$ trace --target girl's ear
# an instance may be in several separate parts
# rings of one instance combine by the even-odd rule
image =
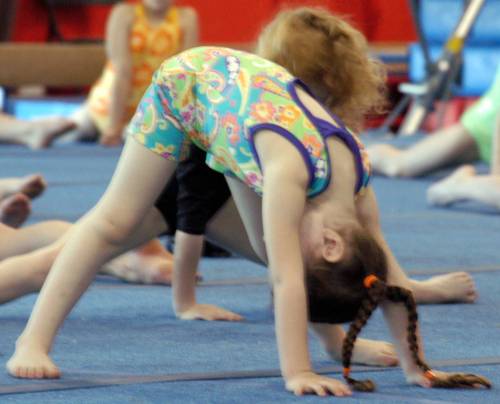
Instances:
[[[323,235],[322,256],[327,262],[334,263],[341,261],[344,256],[346,247],[345,242],[338,232],[330,229],[323,229]]]

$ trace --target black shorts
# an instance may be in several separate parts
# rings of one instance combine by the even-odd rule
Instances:
[[[208,167],[205,163],[206,153],[196,146],[191,145],[189,157],[178,164],[175,175],[169,182],[156,202],[155,206],[162,214],[169,228],[166,234],[174,234],[177,229],[189,234],[199,235],[204,234],[207,223],[212,217],[226,202],[230,196],[230,192],[224,176]]]

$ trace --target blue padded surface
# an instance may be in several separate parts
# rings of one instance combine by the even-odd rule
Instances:
[[[278,365],[268,284],[264,283],[267,273],[264,268],[240,259],[203,259],[200,270],[206,283],[197,287],[200,302],[217,304],[243,314],[246,320],[242,323],[185,322],[176,319],[171,307],[171,291],[168,287],[131,285],[106,277],[99,277],[71,314],[56,340],[53,355],[65,374],[60,383],[97,383],[115,376],[131,376],[131,383],[118,386],[2,395],[1,388],[37,385],[50,389],[50,381],[20,381],[0,372],[0,403],[133,403],[138,402],[157,403],[310,402],[320,402],[317,397],[296,398],[284,391],[282,379],[274,377],[148,383],[137,381],[139,376],[149,377],[207,372],[277,371]],[[428,305],[419,309],[428,360],[470,360],[474,363],[490,358],[500,360],[497,344],[500,313],[495,309],[500,303],[500,252],[499,248],[500,220],[479,206],[472,212],[466,212],[464,207],[445,210],[430,208],[425,201],[425,188],[442,173],[434,177],[398,181],[377,177],[373,181],[378,197],[386,237],[402,265],[420,278],[419,273],[448,271],[457,268],[498,267],[496,271],[473,274],[481,297],[475,305]],[[42,197],[34,201],[32,220],[78,217],[94,204],[104,190],[113,170],[120,151],[88,145],[73,146],[57,146],[44,152],[35,152],[17,147],[0,147],[0,159],[5,176],[23,175],[35,171],[43,173],[49,179],[49,188]],[[375,394],[357,394],[345,402],[415,403],[500,402],[499,391],[429,390],[406,386],[400,369],[362,373],[373,378],[379,387]],[[15,340],[25,325],[36,296],[31,295],[0,307],[0,365],[4,365],[12,351]],[[389,335],[378,310],[361,335],[366,338],[387,339]],[[500,365],[454,367],[450,370],[463,370],[484,373],[498,386],[500,382]],[[319,368],[333,365],[316,340],[311,337],[311,349],[314,365]],[[399,143],[407,143],[411,140],[400,138]]]

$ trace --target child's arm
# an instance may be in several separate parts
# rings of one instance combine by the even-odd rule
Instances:
[[[196,301],[196,276],[199,263],[203,248],[204,236],[190,234],[177,230],[175,237],[174,270],[174,276],[172,285],[173,299],[173,304],[176,315],[181,319],[188,320],[198,319],[205,320],[241,321],[243,318],[237,314],[216,306],[207,304],[198,304]]]
[[[127,100],[131,90],[132,70],[132,61],[129,47],[130,33],[134,15],[132,6],[127,4],[120,4],[114,7],[109,18],[106,31],[106,50],[107,56],[114,69],[114,79],[110,91],[109,115],[110,121],[109,126],[101,136],[101,143],[110,146],[121,144],[122,138],[122,134],[125,124],[125,119]]]
[[[199,25],[198,16],[196,10],[190,7],[182,7],[180,13],[180,22],[183,36],[182,51],[198,45],[199,39]]]
[[[500,175],[500,110],[497,114],[494,128],[493,139],[493,143],[491,163],[491,169],[490,171],[492,175]]]
[[[308,175],[300,156],[287,141],[279,136],[262,133],[255,140],[264,173],[263,202],[263,214],[264,236],[274,295],[275,315],[275,323],[281,371],[286,383],[287,389],[298,395],[309,393],[325,395],[329,392],[341,396],[350,394],[350,389],[342,382],[315,374],[312,369],[308,349],[307,320],[307,300],[304,279],[304,266],[299,235],[301,222],[305,209]]]

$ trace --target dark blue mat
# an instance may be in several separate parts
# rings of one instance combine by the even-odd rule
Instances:
[[[179,321],[175,319],[170,303],[171,291],[168,287],[131,285],[101,276],[84,297],[63,327],[55,345],[54,358],[64,371],[63,384],[80,383],[81,388],[37,393],[0,395],[0,402],[55,403],[121,402],[215,403],[320,401],[315,397],[295,398],[284,391],[281,379],[273,376],[254,378],[251,372],[276,371],[278,366],[269,291],[265,268],[239,259],[204,259],[200,268],[205,282],[198,289],[199,300],[224,306],[245,316],[246,321],[240,324]],[[375,178],[373,183],[378,195],[383,227],[389,242],[402,265],[414,274],[472,268],[490,270],[473,274],[480,293],[480,300],[474,305],[433,305],[420,308],[422,327],[428,359],[436,361],[465,360],[477,361],[500,356],[496,343],[500,335],[500,314],[496,308],[500,303],[500,253],[499,244],[500,218],[483,209],[467,212],[465,208],[449,210],[430,208],[425,201],[425,190],[434,179],[394,180]],[[89,145],[74,146],[60,146],[41,152],[34,152],[17,147],[1,147],[2,176],[16,176],[40,171],[48,179],[49,189],[42,197],[34,201],[32,221],[57,218],[75,220],[94,204],[106,187],[120,151]],[[429,390],[406,386],[400,370],[385,370],[376,372],[364,372],[377,382],[379,389],[375,394],[357,394],[348,402],[435,403],[483,401],[487,403],[500,402],[498,391],[458,391]],[[36,296],[29,296],[0,307],[0,361],[3,365],[12,352],[15,339],[24,326]],[[196,375],[216,372],[250,372],[247,377],[234,379],[186,381],[150,381],[163,375]],[[378,311],[363,332],[363,337],[382,339],[389,338],[381,315]],[[0,372],[0,389],[36,385],[50,389],[50,381],[19,381]],[[468,366],[463,370],[484,373],[498,385],[500,381],[500,364]],[[315,367],[326,368],[335,364],[323,352],[316,340],[311,339],[311,349]],[[95,388],[96,381],[131,375],[130,384]]]

